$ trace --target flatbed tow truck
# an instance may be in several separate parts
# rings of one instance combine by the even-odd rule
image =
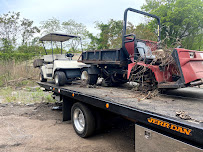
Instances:
[[[132,90],[130,85],[126,84],[121,87],[105,87],[99,86],[92,88],[88,88],[81,85],[80,83],[76,82],[71,85],[67,85],[62,87],[58,86],[51,82],[38,82],[38,84],[46,90],[54,93],[55,99],[62,101],[63,119],[64,121],[71,120],[76,133],[81,137],[86,137],[92,135],[100,123],[99,122],[104,112],[111,113],[121,116],[135,123],[135,151],[138,152],[142,151],[167,152],[171,151],[186,152],[186,151],[195,152],[203,151],[203,89],[201,88],[193,87],[171,90],[161,94],[157,98],[138,100],[139,94],[138,92]],[[178,111],[186,112],[191,118],[180,119],[182,118],[176,116]]]

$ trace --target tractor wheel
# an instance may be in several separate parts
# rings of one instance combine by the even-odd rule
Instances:
[[[93,134],[95,130],[96,126],[95,119],[91,110],[89,107],[81,103],[75,103],[72,107],[71,111],[71,115],[73,127],[75,131],[80,137],[84,138],[89,136]]]
[[[41,71],[39,76],[40,82],[47,82],[47,79],[45,79],[42,71]]]
[[[56,71],[54,76],[54,80],[56,85],[61,86],[66,85],[64,84],[68,81],[67,80],[65,73],[62,71]]]
[[[86,84],[93,85],[97,83],[98,75],[96,74],[88,74],[88,72],[87,71],[83,71],[81,76],[81,80]]]

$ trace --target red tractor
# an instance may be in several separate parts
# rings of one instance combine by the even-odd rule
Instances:
[[[97,50],[91,51],[87,51],[82,53],[82,62],[87,64],[91,64],[87,71],[82,72],[82,79],[85,79],[87,83],[91,84],[91,85],[96,83],[98,77],[102,77],[105,85],[109,86],[121,84],[130,81],[138,82],[141,86],[150,90],[154,88],[168,89],[185,87],[199,85],[203,84],[203,52],[184,49],[182,48],[175,48],[172,53],[171,57],[173,61],[166,64],[155,55],[152,54],[159,48],[160,41],[160,19],[155,15],[144,12],[131,8],[127,8],[124,13],[123,29],[122,42],[122,48],[118,49]],[[128,11],[130,11],[148,16],[154,18],[158,21],[158,42],[153,41],[136,39],[136,36],[133,34],[126,35],[127,15]]]

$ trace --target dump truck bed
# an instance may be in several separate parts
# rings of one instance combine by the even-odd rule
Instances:
[[[74,99],[91,105],[97,107],[110,111],[125,117],[137,123],[153,129],[162,133],[175,138],[180,138],[184,141],[201,147],[203,144],[203,89],[199,88],[185,88],[168,91],[155,97],[151,99],[146,99],[148,95],[143,95],[139,92],[133,90],[131,86],[127,84],[120,87],[103,87],[99,86],[93,87],[92,86],[88,87],[77,83],[61,87],[56,87],[53,83],[49,82],[43,83],[39,81],[39,85],[45,88],[61,95],[69,97]],[[176,116],[177,112],[182,112],[180,117]]]
[[[88,51],[82,52],[82,62],[88,64],[100,64],[107,65],[105,64],[116,65],[120,65],[118,66],[126,64],[126,58],[123,53],[122,49],[107,49],[105,50],[100,50]]]

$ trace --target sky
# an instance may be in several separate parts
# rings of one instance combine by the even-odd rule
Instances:
[[[58,19],[62,22],[72,19],[79,23],[83,23],[89,31],[95,34],[99,32],[95,28],[94,21],[101,21],[106,24],[110,19],[119,20],[123,20],[123,14],[125,9],[129,7],[141,10],[141,6],[145,3],[145,0],[0,0],[0,15],[10,12],[21,12],[21,17],[26,18],[33,20],[35,25],[39,26],[41,21],[45,21],[54,17]],[[129,21],[133,22],[136,25],[144,20],[143,16],[134,14],[135,13],[129,13]]]

